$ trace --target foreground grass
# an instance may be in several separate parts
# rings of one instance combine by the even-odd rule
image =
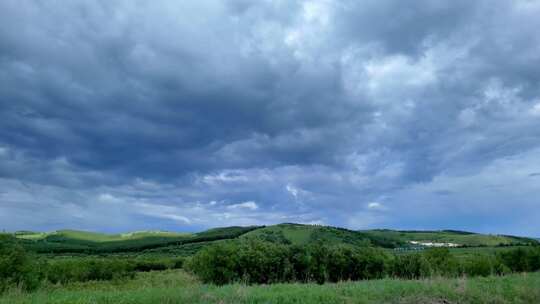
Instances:
[[[246,286],[238,284],[220,287],[200,284],[194,278],[182,271],[165,271],[163,272],[141,273],[133,280],[121,282],[94,282],[64,286],[47,286],[34,293],[28,294],[12,291],[0,297],[0,304],[45,303],[87,304],[102,303],[142,303],[146,304],[161,303],[332,303],[483,303],[540,303],[540,273],[508,275],[504,277],[445,279],[435,279],[415,281],[386,279],[380,280],[319,285],[313,284],[278,284],[263,286]]]

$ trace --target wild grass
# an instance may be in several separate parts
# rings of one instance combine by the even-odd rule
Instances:
[[[63,286],[57,285],[48,285],[31,294],[16,290],[12,290],[0,297],[0,304],[24,304],[28,303],[59,304],[132,303],[137,304],[170,303],[248,303],[252,304],[261,303],[323,303],[327,304],[340,303],[468,303],[474,304],[491,303],[540,303],[540,273],[517,274],[500,277],[447,279],[441,278],[434,278],[423,280],[407,280],[387,279],[356,282],[344,282],[320,285],[314,284],[280,284],[247,286],[240,284],[220,286],[200,284],[194,277],[181,270],[170,270],[160,272],[138,273],[135,279],[122,281],[76,283]]]

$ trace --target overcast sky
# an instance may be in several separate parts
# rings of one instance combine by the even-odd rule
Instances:
[[[447,229],[540,236],[540,8],[540,1],[401,1],[244,1],[48,1],[4,0],[0,2],[0,230],[51,230],[67,228],[112,232],[149,229],[195,231],[217,226],[274,224],[284,222],[323,224],[352,228]]]

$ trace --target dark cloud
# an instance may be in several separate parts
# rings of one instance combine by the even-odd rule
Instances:
[[[533,1],[500,2],[476,1],[419,1],[411,4],[398,1],[339,2],[313,1],[224,1],[208,3],[78,1],[69,3],[4,1],[0,5],[0,218],[8,229],[51,229],[63,227],[118,230],[169,227],[192,230],[214,225],[291,222],[323,223],[353,227],[413,227],[470,229],[509,233],[517,230],[527,217],[540,211],[532,200],[539,192],[532,182],[540,150],[540,58],[538,34],[540,5]],[[512,217],[504,227],[488,219],[510,208]],[[114,227],[102,227],[109,220],[97,211],[105,205],[118,220]],[[539,233],[540,227],[529,227],[530,233]],[[400,214],[395,210],[421,210]]]

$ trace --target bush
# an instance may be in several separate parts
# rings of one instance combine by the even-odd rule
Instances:
[[[392,276],[400,278],[411,279],[418,279],[428,277],[431,275],[431,267],[428,261],[424,255],[416,253],[416,254],[399,255],[392,261],[391,268],[391,272]]]
[[[520,248],[513,250],[505,252],[499,253],[498,258],[500,262],[514,272],[529,272],[536,271],[540,270],[540,247],[533,247],[529,248]]]
[[[500,272],[504,272],[504,269],[498,264],[496,259],[492,256],[484,254],[477,254],[464,260],[463,265],[463,273],[468,276],[482,276],[486,277]]]
[[[239,270],[237,252],[236,247],[229,243],[222,243],[207,247],[197,253],[193,258],[189,260],[187,267],[195,273],[204,283],[212,283],[220,285],[239,280],[239,274],[237,273]]]
[[[185,259],[180,257],[181,258],[177,258],[173,259],[172,269],[182,269],[185,261]]]
[[[455,277],[461,274],[460,266],[458,260],[450,252],[449,248],[433,248],[426,250],[423,254],[430,266],[431,275],[436,275],[448,277]]]
[[[249,284],[255,283],[262,284],[296,281],[304,282],[313,281],[321,284],[328,281],[354,280],[380,278],[384,277],[386,272],[386,264],[388,259],[385,253],[378,249],[347,246],[331,247],[320,244],[316,244],[304,247],[270,243],[258,240],[252,240],[244,243],[238,242],[223,243],[205,248],[198,253],[187,263],[186,268],[194,273],[205,283],[212,283],[220,285],[240,281]]]
[[[47,268],[47,280],[54,284],[60,283],[63,284],[73,282],[97,281],[130,278],[131,278],[135,275],[133,264],[116,259],[98,259],[86,258],[84,259],[74,259],[58,260],[50,262]]]
[[[32,260],[21,246],[17,245],[13,240],[7,237],[0,236],[0,292],[5,291],[8,287],[17,286],[27,291],[36,289],[39,285],[42,279],[42,264],[37,262],[32,262]]]
[[[139,272],[158,271],[165,270],[171,268],[172,268],[172,262],[165,261],[161,260],[139,259],[135,260],[131,262],[134,270]]]

